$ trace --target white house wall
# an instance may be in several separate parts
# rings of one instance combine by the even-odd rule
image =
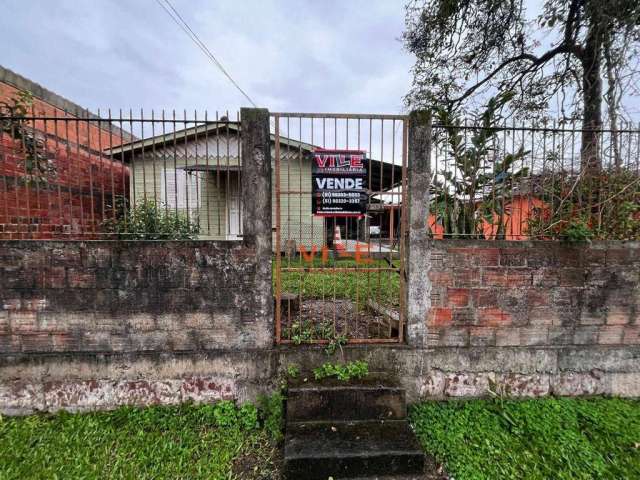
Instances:
[[[224,169],[228,168],[234,170],[239,166],[238,138],[236,135],[224,136],[211,135],[207,137],[203,136],[195,141],[175,145],[159,146],[135,155],[131,163],[131,200],[137,202],[144,198],[155,198],[158,202],[167,203],[167,199],[162,197],[162,172],[165,167],[170,169],[196,165],[215,168],[215,171],[201,172],[198,191],[200,198],[199,219],[202,238],[226,238],[227,231],[226,220],[226,196],[228,177]],[[282,192],[293,191],[302,191],[307,193],[299,194],[284,193],[280,196],[281,214],[282,249],[286,247],[287,240],[292,240],[298,245],[303,245],[309,250],[314,243],[319,249],[325,240],[322,218],[312,217],[311,208],[311,162],[295,148],[288,149],[284,146],[281,150],[281,176],[280,188]],[[272,213],[274,227],[276,222],[275,151],[272,147],[273,168]],[[232,174],[231,179],[235,181],[236,176]]]

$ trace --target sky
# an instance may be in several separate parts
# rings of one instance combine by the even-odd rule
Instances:
[[[413,57],[403,49],[400,39],[404,25],[404,2],[397,0],[259,0],[171,0],[175,8],[257,105],[275,111],[372,113],[403,113],[403,97],[409,90]],[[3,6],[0,27],[4,41],[0,43],[0,64],[93,111],[111,109],[199,111],[234,111],[250,104],[171,19],[155,0],[2,0]]]

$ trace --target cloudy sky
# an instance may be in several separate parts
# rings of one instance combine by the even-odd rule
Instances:
[[[404,15],[403,2],[398,0],[259,0],[171,0],[174,6],[255,103],[275,111],[318,111],[399,113],[403,110],[402,98],[409,88],[412,57],[404,51],[398,37],[402,34]],[[0,27],[4,41],[0,43],[0,64],[89,109],[173,109],[193,111],[235,110],[249,104],[154,0],[3,0],[3,14],[0,18]]]

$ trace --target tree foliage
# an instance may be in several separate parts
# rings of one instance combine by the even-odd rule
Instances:
[[[624,86],[622,71],[633,71],[640,43],[640,2],[633,0],[545,0],[537,12],[526,8],[523,0],[412,0],[407,6],[404,40],[406,48],[416,56],[413,87],[406,100],[413,107],[431,107],[439,105],[461,106],[481,93],[515,92],[510,108],[524,117],[545,115],[552,99],[557,99],[564,118],[583,118],[582,160],[597,166],[598,159],[596,130],[602,127],[603,77],[609,82],[607,98],[616,97],[616,90]],[[602,64],[605,55],[610,64],[606,75]]]

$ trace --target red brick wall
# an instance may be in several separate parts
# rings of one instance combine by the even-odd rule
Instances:
[[[573,246],[549,242],[528,242],[516,245],[504,242],[490,243],[444,240],[435,243],[432,255],[433,269],[430,274],[433,285],[431,298],[432,308],[427,320],[429,345],[434,347],[513,346],[640,345],[640,246],[632,243],[598,243],[582,246]]]
[[[96,151],[103,150],[111,145],[116,146],[120,144],[122,140],[117,130],[109,130],[104,123],[101,129],[96,121],[63,122],[62,121],[35,121],[35,128],[40,131],[61,139],[67,139],[71,142]],[[67,118],[76,118],[75,116],[42,100],[35,98],[32,111],[28,115]],[[18,89],[11,85],[0,82],[0,102],[8,101],[19,93]],[[29,126],[33,127],[34,125],[30,123]]]
[[[104,219],[111,216],[114,196],[128,196],[129,182],[129,168],[98,153],[111,145],[118,145],[122,140],[118,131],[98,128],[98,123],[81,120],[77,122],[49,121],[36,121],[35,126],[45,143],[45,150],[55,168],[55,173],[49,177],[46,183],[25,182],[25,154],[21,142],[15,140],[5,133],[0,135],[0,238],[8,239],[89,238],[98,236]],[[34,115],[65,117],[64,112],[36,98],[34,102]],[[0,100],[6,100],[18,92],[13,86],[0,83]]]

